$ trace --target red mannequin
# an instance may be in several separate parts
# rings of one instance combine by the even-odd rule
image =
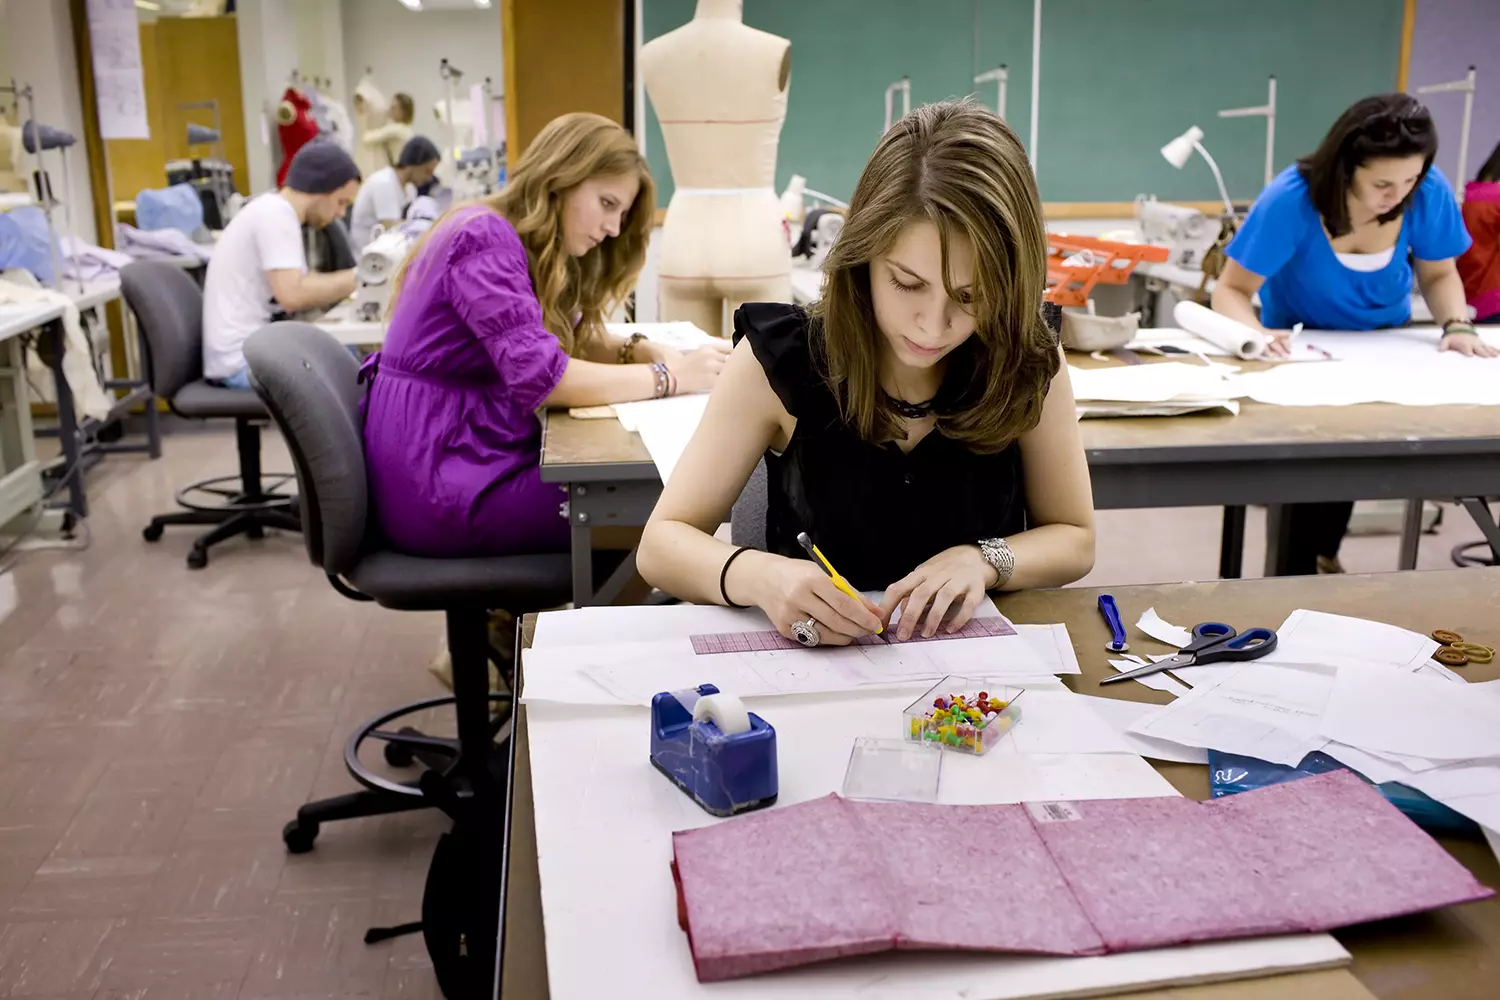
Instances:
[[[277,186],[284,186],[287,171],[292,159],[300,148],[318,134],[318,128],[310,114],[311,103],[300,91],[289,87],[285,92],[276,114],[279,137],[283,152],[283,158],[277,174]]]

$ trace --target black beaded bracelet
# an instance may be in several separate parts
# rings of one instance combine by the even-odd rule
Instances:
[[[748,546],[741,546],[728,557],[722,567],[719,584],[722,601],[727,607],[743,609],[750,606],[735,603],[728,597],[726,587],[727,574],[731,565],[742,553],[753,549]]]

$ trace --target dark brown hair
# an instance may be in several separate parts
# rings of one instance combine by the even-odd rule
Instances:
[[[414,120],[414,101],[408,93],[398,92],[392,97],[392,108],[401,110],[401,119],[404,123],[411,124]]]
[[[1497,144],[1487,160],[1481,166],[1476,175],[1476,180],[1489,183],[1500,182],[1500,144]]]
[[[878,443],[899,437],[899,420],[880,387],[877,328],[870,285],[870,261],[887,251],[907,224],[927,220],[937,227],[941,242],[943,280],[949,294],[949,247],[955,234],[968,239],[976,253],[971,298],[976,332],[949,356],[943,389],[937,400],[938,431],[980,453],[998,452],[1039,422],[1047,390],[1060,365],[1056,340],[1040,314],[1046,278],[1047,241],[1037,187],[1023,145],[1002,119],[970,101],[949,101],[922,107],[901,118],[881,139],[857,183],[842,231],[825,264],[826,283],[822,300],[815,308],[830,382],[843,415],[865,440]]]
[[[1314,152],[1298,161],[1298,170],[1308,186],[1310,197],[1331,237],[1338,238],[1351,230],[1346,200],[1355,170],[1373,159],[1421,156],[1424,162],[1417,184],[1402,202],[1377,220],[1383,224],[1396,220],[1405,212],[1432,164],[1439,144],[1435,127],[1427,108],[1407,93],[1393,93],[1364,98],[1348,108],[1336,121]]]

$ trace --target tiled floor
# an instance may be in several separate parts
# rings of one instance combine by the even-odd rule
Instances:
[[[419,936],[367,947],[361,939],[367,926],[417,919],[427,860],[444,820],[428,812],[328,825],[311,855],[287,856],[278,832],[302,801],[352,789],[341,760],[343,742],[356,722],[396,703],[441,693],[425,666],[441,634],[440,618],[387,611],[341,599],[308,562],[297,538],[221,546],[202,573],[184,569],[191,529],[173,530],[156,546],[142,542],[139,530],[151,514],[169,509],[176,484],[234,468],[231,434],[179,433],[168,439],[165,458],[112,457],[91,474],[90,546],[84,551],[28,551],[0,581],[0,996],[58,1000],[260,1000],[264,998],[433,998],[439,995]],[[1218,561],[1218,510],[1102,512],[1096,584],[1213,578]],[[1351,538],[1343,555],[1351,571],[1394,568],[1396,539]],[[1451,508],[1438,537],[1424,539],[1422,566],[1444,566],[1452,544],[1478,534]],[[1259,514],[1252,513],[1246,566],[1259,566],[1263,544]],[[266,438],[267,467],[288,467],[279,440]]]

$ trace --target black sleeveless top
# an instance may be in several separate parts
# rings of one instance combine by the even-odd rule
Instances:
[[[1019,533],[1027,525],[1019,446],[1013,443],[998,454],[978,454],[934,429],[906,454],[894,443],[870,444],[842,419],[835,396],[826,379],[817,327],[801,308],[777,303],[750,303],[735,313],[735,341],[747,338],[772,387],[797,426],[783,454],[766,453],[768,474],[767,549],[783,556],[807,558],[795,537],[804,530],[838,571],[859,590],[882,591],[928,559],[949,547]]]

